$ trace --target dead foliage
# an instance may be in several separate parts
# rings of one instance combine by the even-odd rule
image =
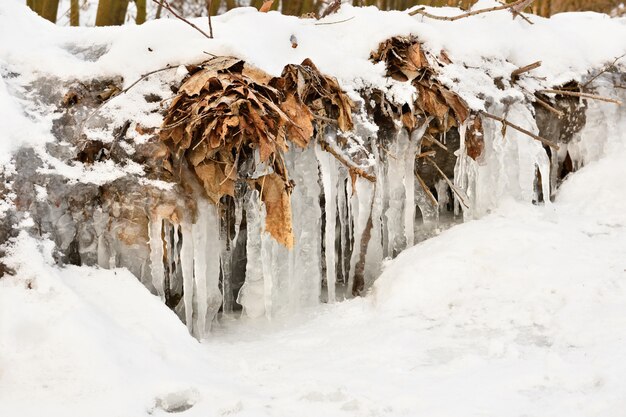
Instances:
[[[280,77],[274,78],[234,57],[216,57],[197,66],[189,67],[189,76],[184,80],[165,117],[160,136],[170,147],[177,158],[185,161],[194,172],[209,199],[216,205],[224,195],[234,196],[236,182],[242,181],[259,190],[267,211],[266,230],[279,242],[288,247],[293,247],[290,198],[291,186],[285,166],[284,155],[290,143],[303,148],[308,146],[316,130],[314,124],[315,116],[333,119],[344,130],[352,129],[351,102],[341,90],[335,79],[322,75],[310,61],[306,60],[300,65],[287,65]],[[254,173],[257,167],[251,166],[250,161],[256,161],[264,172]]]
[[[431,61],[440,66],[452,63],[445,51],[441,51],[438,58],[432,57],[430,61],[422,46],[415,36],[399,36],[391,38],[380,44],[378,50],[372,53],[370,57],[374,62],[384,62],[387,69],[387,75],[401,82],[410,82],[415,86],[417,93],[417,98],[414,104],[414,110],[404,108],[400,117],[404,126],[411,132],[418,124],[418,116],[433,117],[427,131],[432,135],[446,132],[451,128],[461,126],[470,118],[470,111],[466,102],[458,95],[442,84],[436,77],[436,71]],[[473,143],[471,157],[475,159],[481,154],[476,152],[484,146],[479,143],[482,139],[482,134],[471,138]],[[474,115],[472,123],[474,131],[482,129],[482,122],[476,121],[479,117]]]

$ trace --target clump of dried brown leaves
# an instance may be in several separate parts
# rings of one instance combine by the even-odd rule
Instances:
[[[410,36],[404,37],[393,37],[380,44],[378,50],[372,53],[370,58],[375,62],[385,62],[388,76],[400,81],[413,83],[418,93],[415,105],[416,112],[405,108],[401,116],[404,126],[410,130],[415,129],[417,122],[417,116],[420,112],[425,116],[433,116],[428,129],[429,134],[444,133],[451,128],[465,123],[470,117],[470,111],[466,102],[458,95],[439,82],[436,77],[436,72],[417,38]],[[467,143],[469,156],[475,159],[482,153],[482,124],[478,116],[473,116],[468,131],[472,132],[472,138]],[[437,58],[433,57],[434,65],[443,66],[452,62],[443,50]]]
[[[190,75],[185,79],[167,111],[161,131],[161,139],[171,147],[174,155],[193,169],[207,196],[216,205],[224,195],[234,196],[236,181],[246,181],[249,187],[257,188],[266,207],[266,230],[279,242],[290,248],[293,244],[290,198],[291,185],[285,165],[284,154],[288,149],[288,141],[302,148],[308,145],[315,132],[314,123],[315,117],[335,120],[342,130],[352,130],[352,104],[335,79],[322,75],[310,61],[306,60],[300,65],[287,65],[280,77],[273,78],[259,69],[249,66],[239,59],[231,57],[216,57],[200,65],[188,68]],[[244,161],[254,160],[255,156],[266,167],[267,173],[253,178]]]

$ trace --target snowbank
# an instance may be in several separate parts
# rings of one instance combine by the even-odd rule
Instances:
[[[145,73],[159,68],[201,62],[211,54],[237,56],[273,75],[278,75],[286,64],[298,64],[308,57],[326,74],[336,77],[348,92],[364,88],[379,88],[400,103],[410,100],[415,91],[411,86],[387,79],[383,64],[374,64],[367,58],[380,42],[392,36],[414,34],[435,57],[444,49],[454,63],[442,69],[441,80],[468,101],[473,108],[482,109],[484,98],[498,100],[519,96],[519,91],[512,87],[501,90],[491,80],[501,76],[507,79],[513,69],[541,60],[543,65],[533,73],[535,77],[524,79],[521,85],[531,91],[555,86],[571,80],[578,80],[624,53],[626,49],[626,19],[611,19],[605,15],[590,13],[564,13],[548,19],[532,16],[533,26],[520,19],[512,20],[509,11],[490,13],[453,22],[436,21],[398,11],[381,12],[372,7],[358,9],[344,4],[339,12],[319,21],[280,15],[276,12],[258,13],[254,8],[237,8],[214,19],[215,40],[209,40],[180,21],[169,19],[150,21],[141,26],[94,28],[72,28],[56,26],[38,17],[19,0],[7,0],[0,5],[0,74],[6,85],[0,84],[0,89],[18,98],[29,95],[23,89],[39,77],[50,77],[63,81],[122,76],[126,87]],[[23,144],[51,140],[49,120],[40,115],[51,110],[11,103],[12,113],[24,113],[43,125],[41,131],[31,135],[22,135],[13,128],[2,130],[3,149],[11,150]],[[139,114],[136,101],[125,99],[121,106],[132,114]],[[458,8],[431,9],[439,14],[460,14]],[[496,4],[489,0],[483,0],[474,7],[481,8]],[[193,23],[206,30],[206,19],[198,18]],[[297,38],[298,48],[291,48],[291,35]],[[9,99],[4,96],[0,102],[4,109]]]

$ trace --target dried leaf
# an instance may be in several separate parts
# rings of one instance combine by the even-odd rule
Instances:
[[[469,114],[469,109],[467,104],[461,97],[447,89],[441,86],[440,85],[439,90],[448,106],[452,109],[456,117],[460,124],[464,122],[468,118]]]
[[[268,84],[273,77],[260,69],[250,65],[246,63],[243,68],[242,75],[249,78],[255,82],[259,84]]]
[[[191,97],[199,94],[201,90],[205,87],[210,79],[217,76],[217,71],[210,69],[205,68],[197,72],[187,79],[180,87],[179,91],[186,94]]]
[[[410,132],[414,129],[417,123],[417,120],[415,116],[412,112],[406,112],[402,114],[402,121],[405,128]]]
[[[275,0],[265,0],[264,2],[259,9],[259,12],[266,13],[271,10],[272,5],[274,1]]]
[[[224,194],[234,196],[234,181],[227,178],[221,166],[216,162],[210,161],[194,167],[196,174],[201,181],[208,198],[216,205]]]
[[[481,156],[484,150],[484,136],[481,117],[475,115],[473,119],[470,123],[467,130],[465,143],[467,155],[473,159],[476,160]]]
[[[438,96],[437,92],[421,84],[417,84],[418,92],[417,105],[428,115],[432,115],[442,120],[449,110],[448,105],[442,100]]]
[[[290,249],[293,247],[294,241],[292,222],[291,203],[287,185],[284,179],[275,173],[263,176],[257,180],[262,188],[262,200],[266,207],[266,222],[265,229],[278,242]]]
[[[313,117],[309,108],[296,98],[293,94],[289,94],[281,105],[281,108],[291,121],[287,128],[287,138],[302,148],[305,148],[308,144],[313,134],[313,127],[312,123]]]

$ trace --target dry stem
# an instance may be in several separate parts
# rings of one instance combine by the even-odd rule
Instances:
[[[593,99],[620,105],[623,103],[618,100],[597,95],[593,94],[571,91],[550,89],[541,90],[537,92],[543,93],[561,95]]]
[[[417,14],[436,20],[449,21],[455,21],[460,19],[477,15],[485,13],[498,11],[502,10],[513,9],[517,13],[522,13],[514,8],[528,2],[527,6],[533,1],[523,0],[518,0],[513,3],[494,7],[476,10],[472,11],[459,15],[450,17],[433,15],[425,11],[424,8],[420,8],[413,11],[409,12],[409,15],[413,16]]]
[[[480,111],[480,114],[484,116],[498,121],[505,125],[510,127],[518,131],[527,135],[536,140],[540,141],[540,142],[557,150],[559,149],[559,145],[554,142],[542,137],[535,134],[517,125],[510,122],[504,118],[488,113],[484,111]]]
[[[151,0],[155,3],[163,7],[167,10],[173,15],[180,20],[192,27],[203,35],[209,39],[213,39],[212,30],[211,31],[211,36],[210,36],[197,26],[191,22],[174,11],[173,9],[166,0]],[[210,12],[209,14],[209,25],[210,23]]]

